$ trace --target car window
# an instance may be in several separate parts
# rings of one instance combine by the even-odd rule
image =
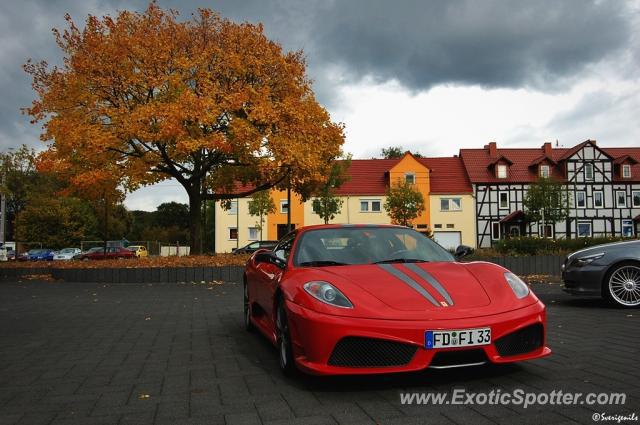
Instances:
[[[367,264],[392,261],[427,261],[431,262],[454,261],[453,256],[430,239],[412,229],[401,227],[372,227],[342,227],[311,230],[303,233],[297,246],[294,261],[295,265],[306,264],[316,264],[320,262],[325,262],[348,264]]]
[[[254,242],[250,244],[249,243],[248,248],[253,249],[257,249],[259,246],[259,242]]]
[[[273,250],[275,255],[285,260],[288,260],[296,233],[292,232],[281,239]]]

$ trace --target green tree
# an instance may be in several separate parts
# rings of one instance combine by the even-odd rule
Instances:
[[[248,204],[249,213],[250,215],[259,217],[259,221],[256,225],[260,231],[260,240],[263,240],[264,216],[276,211],[275,205],[268,191],[261,191],[253,194],[251,199]]]
[[[95,237],[98,228],[98,224],[95,213],[88,202],[76,198],[58,197],[39,197],[37,198],[30,198],[30,202],[18,213],[16,220],[16,235],[18,240],[26,242],[41,242],[45,248],[57,249],[72,246],[78,246],[82,240]]]
[[[551,178],[540,178],[538,181],[530,186],[523,200],[525,216],[529,222],[538,222],[544,220],[545,223],[554,224],[563,220],[569,215],[569,206],[568,197],[561,183]]]
[[[382,157],[385,159],[397,159],[401,158],[404,154],[405,152],[402,146],[393,146],[386,148],[382,148],[381,153]]]
[[[351,162],[351,157],[349,156],[344,160],[334,162],[327,178],[319,187],[315,192],[315,198],[312,202],[312,208],[314,213],[324,220],[325,225],[334,219],[336,215],[340,212],[343,202],[340,198],[335,195],[335,190],[350,178],[347,173]]]
[[[413,185],[401,180],[399,180],[396,184],[391,186],[387,191],[386,196],[387,198],[385,202],[384,207],[391,219],[393,223],[405,226],[410,226],[413,220],[418,217],[425,207],[424,197]]]
[[[189,229],[189,205],[175,202],[167,202],[158,205],[154,214],[154,221],[157,226],[164,227],[176,226],[182,229]]]

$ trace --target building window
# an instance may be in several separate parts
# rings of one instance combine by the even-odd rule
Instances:
[[[576,207],[579,208],[586,208],[586,192],[582,191],[578,191],[577,193],[576,191]]]
[[[236,227],[232,227],[228,229],[229,231],[229,240],[237,240],[238,238],[238,231]]]
[[[640,207],[640,191],[633,191],[632,194],[632,204],[634,208],[636,207]]]
[[[540,226],[540,237],[545,238],[553,238],[554,225],[550,224],[546,224],[542,226]]]
[[[442,211],[460,211],[461,209],[461,198],[440,198],[441,207],[440,205],[441,212]]]
[[[508,178],[507,177],[507,166],[503,164],[499,164],[498,166],[497,164],[497,178],[504,179]]]
[[[550,174],[550,167],[547,165],[541,165],[540,168],[540,177],[544,178],[548,178]]]
[[[579,237],[591,237],[592,235],[592,230],[591,223],[589,222],[578,222],[577,226],[578,236]]]
[[[258,240],[259,238],[259,231],[257,227],[249,227],[248,230],[248,239],[253,241],[254,240]]]
[[[491,230],[492,230],[491,236],[493,240],[497,240],[500,239],[500,223],[498,222],[494,222],[490,223],[492,224]]]
[[[616,191],[616,206],[619,208],[624,208],[627,206],[626,199],[626,192],[624,191]]]
[[[289,209],[289,206],[287,200],[281,200],[280,203],[280,213],[285,214],[287,214]]]
[[[360,203],[360,212],[380,212],[381,210],[381,201],[379,200],[361,200]]]
[[[230,201],[229,205],[228,214],[231,215],[237,215],[238,211],[238,201],[236,200],[232,200],[234,201]]]
[[[604,198],[603,191],[594,191],[593,194],[593,198],[594,208],[602,208],[604,205]]]
[[[509,209],[509,192],[499,192],[499,209]]]
[[[451,229],[453,229],[455,227],[454,224],[446,224],[446,228]]]
[[[592,163],[588,163],[584,165],[584,174],[585,180],[593,180],[594,178],[594,172],[593,165]]]
[[[631,220],[622,220],[622,236],[625,237],[632,237],[633,235],[633,221]]]
[[[440,229],[442,228],[442,224],[434,224],[434,228]]]
[[[631,178],[631,166],[628,164],[623,164],[622,167],[622,177],[625,178]]]
[[[408,173],[405,173],[405,182],[408,184],[415,184],[415,179],[416,181],[415,174],[412,172]]]

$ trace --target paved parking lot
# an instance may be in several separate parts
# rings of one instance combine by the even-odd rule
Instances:
[[[489,424],[592,423],[592,413],[623,414],[640,413],[640,310],[630,311],[608,308],[600,300],[575,299],[561,293],[558,285],[536,286],[536,291],[547,304],[549,316],[549,343],[555,354],[546,359],[514,365],[359,378],[283,378],[278,370],[276,352],[261,338],[242,329],[240,284],[144,284],[114,285],[27,281],[20,283],[0,283],[0,424],[371,424],[419,424],[424,423]],[[536,393],[555,390],[578,392],[626,392],[627,400],[625,406],[536,406],[532,407],[473,405],[402,405],[400,392],[448,392],[462,388],[470,392],[523,390]]]

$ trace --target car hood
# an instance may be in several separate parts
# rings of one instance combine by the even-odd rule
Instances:
[[[323,280],[331,283],[344,293],[354,305],[354,309],[337,309],[329,307],[334,314],[364,317],[414,320],[428,318],[450,319],[488,315],[509,311],[526,306],[538,301],[533,294],[519,301],[503,277],[507,270],[494,264],[481,262],[471,263],[437,262],[432,263],[387,264],[307,268],[306,280]],[[311,306],[327,312],[327,309],[315,302]]]

